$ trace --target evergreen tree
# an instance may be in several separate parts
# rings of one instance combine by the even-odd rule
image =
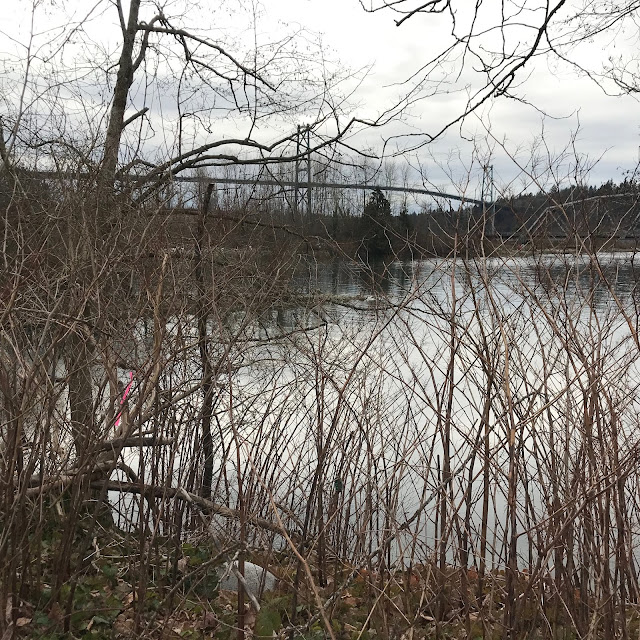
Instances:
[[[391,227],[391,207],[389,201],[379,188],[375,188],[372,192],[365,206],[362,219],[362,249],[368,258],[379,258],[389,254],[391,249],[388,231]]]

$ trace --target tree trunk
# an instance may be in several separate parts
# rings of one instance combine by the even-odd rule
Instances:
[[[130,89],[132,85],[134,72],[133,50],[138,26],[138,18],[141,0],[131,0],[127,26],[123,33],[123,44],[119,61],[117,77],[106,136],[102,166],[100,170],[100,190],[107,189],[111,190],[115,179],[118,156],[121,138],[124,127],[124,116]]]

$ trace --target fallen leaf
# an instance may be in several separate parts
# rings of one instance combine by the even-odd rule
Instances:
[[[212,629],[216,627],[218,623],[218,620],[215,614],[211,612],[206,612],[203,619],[202,626],[203,629]]]
[[[116,619],[114,626],[115,631],[120,634],[125,635],[129,634],[133,630],[134,626],[134,622],[133,618],[129,618],[124,614],[120,614]]]
[[[245,629],[253,630],[256,620],[256,612],[252,609],[249,611],[244,613],[244,623]]]
[[[51,608],[48,615],[51,620],[57,623],[61,623],[64,618],[64,614],[58,602],[55,602]]]
[[[32,619],[32,618],[21,617],[16,620],[16,627],[21,627],[25,626],[30,623],[31,623]]]

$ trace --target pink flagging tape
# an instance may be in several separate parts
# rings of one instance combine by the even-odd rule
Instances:
[[[122,398],[120,404],[121,408],[123,406],[130,392],[133,382],[133,372],[129,372],[129,382],[125,390]],[[118,427],[121,420],[122,411],[120,411],[117,416],[115,422],[115,426]]]

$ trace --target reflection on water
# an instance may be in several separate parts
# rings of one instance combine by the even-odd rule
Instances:
[[[530,291],[538,295],[552,296],[561,292],[565,297],[592,295],[595,306],[609,304],[613,293],[622,299],[637,295],[640,272],[640,258],[632,253],[613,253],[594,256],[579,256],[560,254],[547,254],[537,257],[476,259],[451,261],[440,259],[385,263],[381,261],[370,264],[338,260],[312,263],[298,270],[293,280],[294,288],[305,293],[318,292],[339,296],[365,297],[371,295],[381,295],[397,301],[411,291],[416,282],[421,282],[424,288],[435,287],[450,288],[452,269],[459,287],[488,277],[494,284],[509,289]]]

